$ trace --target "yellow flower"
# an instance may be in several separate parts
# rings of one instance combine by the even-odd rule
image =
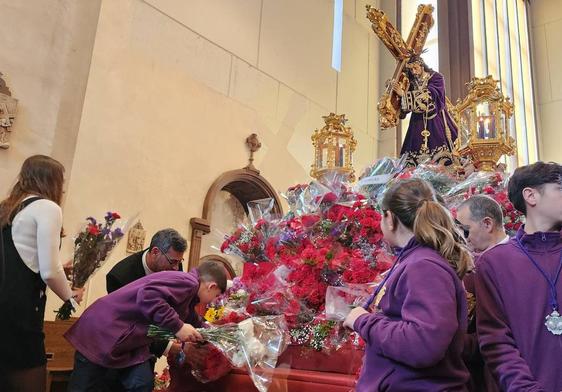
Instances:
[[[211,322],[215,321],[216,310],[212,307],[209,307],[204,316],[205,320],[209,322]]]
[[[209,307],[204,316],[205,320],[212,323],[222,318],[224,311],[224,306],[221,306],[217,308],[213,307]]]

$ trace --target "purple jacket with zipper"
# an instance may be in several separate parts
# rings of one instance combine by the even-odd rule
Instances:
[[[476,272],[475,287],[477,299],[477,329],[481,353],[502,390],[509,391],[562,391],[562,335],[555,336],[547,330],[544,324],[546,315],[552,312],[550,304],[550,290],[547,281],[519,247],[515,238],[519,238],[530,254],[550,277],[554,277],[560,262],[562,247],[560,232],[525,234],[521,228],[516,237],[485,252],[479,259]],[[556,286],[558,301],[562,303],[562,276]]]
[[[467,326],[467,309],[465,292],[462,283],[451,266],[439,253],[432,249],[421,245],[412,239],[404,249],[400,262],[386,282],[386,290],[378,306],[381,311],[360,316],[354,323],[354,328],[366,342],[366,349],[363,367],[357,385],[357,392],[370,391],[465,391],[469,375],[462,358],[464,336]]]

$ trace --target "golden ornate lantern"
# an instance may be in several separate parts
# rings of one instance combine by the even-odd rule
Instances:
[[[352,155],[355,149],[357,143],[350,127],[345,127],[346,119],[345,114],[339,115],[331,113],[327,116],[323,116],[326,125],[320,130],[316,129],[311,137],[315,151],[315,157],[314,162],[311,166],[311,176],[317,179],[321,178],[326,172],[339,172],[347,175],[350,181],[355,181],[355,175],[352,163]]]
[[[452,114],[458,125],[459,133],[455,148],[458,155],[472,158],[476,170],[493,171],[502,155],[514,155],[516,148],[515,141],[509,134],[509,120],[513,114],[513,106],[507,97],[503,96],[498,86],[498,82],[490,75],[485,78],[473,78],[471,82],[467,83],[468,94],[463,100],[458,102],[452,109]]]

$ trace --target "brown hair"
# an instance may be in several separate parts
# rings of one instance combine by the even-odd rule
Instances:
[[[527,214],[526,203],[523,197],[523,190],[528,187],[537,189],[542,194],[544,185],[550,183],[560,183],[562,180],[562,166],[554,162],[545,162],[539,161],[532,164],[517,168],[509,179],[508,190],[509,198],[515,208],[524,214]]]
[[[449,263],[461,279],[472,264],[472,256],[466,247],[449,211],[437,201],[434,191],[430,184],[421,179],[413,178],[399,181],[386,192],[381,204],[383,211],[391,211],[400,222],[409,229],[412,230],[417,241],[438,251]]]
[[[227,279],[226,270],[224,266],[220,262],[212,260],[207,260],[202,263],[196,268],[199,274],[199,279],[205,282],[212,282],[216,283],[220,290],[224,293],[227,287]]]
[[[0,203],[0,227],[10,224],[18,209],[23,200],[30,195],[35,195],[52,201],[59,205],[61,204],[63,194],[64,172],[64,168],[62,164],[54,159],[44,155],[35,155],[26,159],[23,164],[17,180],[8,197]]]

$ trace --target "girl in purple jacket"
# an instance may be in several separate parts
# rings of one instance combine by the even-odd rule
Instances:
[[[384,214],[381,225],[385,240],[393,247],[397,247],[397,260],[366,306],[353,309],[343,324],[359,333],[366,343],[366,351],[362,370],[357,385],[356,391],[464,391],[469,374],[462,360],[463,340],[467,325],[467,308],[464,288],[460,280],[472,262],[471,254],[465,247],[449,212],[436,200],[434,190],[427,182],[415,178],[398,182],[386,192],[381,205]]]

